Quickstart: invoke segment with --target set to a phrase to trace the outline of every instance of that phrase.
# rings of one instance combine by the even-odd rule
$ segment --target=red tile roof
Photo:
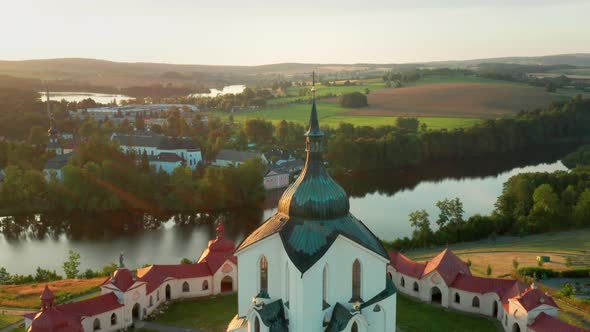
[[[573,326],[562,321],[545,313],[540,313],[536,318],[534,322],[530,326],[529,324],[529,329],[535,332],[588,332],[589,330]]]
[[[27,331],[30,332],[83,332],[83,328],[80,319],[69,315],[63,312],[56,307],[50,307],[36,314],[31,325]]]
[[[114,273],[112,278],[106,280],[102,285],[110,284],[114,286],[118,289],[124,292],[128,290],[132,286],[136,283],[131,272],[127,269],[123,268],[120,268]]]
[[[522,292],[529,287],[527,284],[517,280],[507,279],[501,279],[480,277],[464,274],[459,274],[450,286],[457,289],[470,292],[483,294],[493,292],[497,294],[503,302],[507,301],[510,298]]]
[[[541,305],[547,305],[552,306],[557,308],[558,307],[554,300],[549,295],[545,294],[541,289],[531,288],[524,292],[521,296],[517,296],[516,299],[525,309],[525,310],[529,311]]]
[[[112,292],[97,297],[81,301],[65,304],[58,306],[60,310],[66,313],[82,317],[94,316],[103,313],[107,312],[123,307],[123,304],[119,303],[117,296]]]
[[[161,285],[167,278],[182,279],[194,278],[210,276],[213,274],[206,263],[197,263],[195,264],[162,265],[155,265],[142,269],[138,269],[138,276],[141,281],[147,282],[147,294],[149,294]]]
[[[117,296],[113,293],[109,293],[91,299],[55,306],[34,314],[27,314],[25,317],[33,320],[31,332],[42,332],[46,331],[57,332],[75,332],[82,331],[81,318],[94,316],[121,308],[123,304],[119,303]]]
[[[445,250],[435,257],[429,261],[428,261],[424,270],[423,275],[426,275],[434,271],[438,272],[444,280],[447,285],[451,285],[454,280],[458,274],[462,273],[467,275],[471,275],[469,267],[466,263],[462,261],[447,247]]]
[[[401,253],[395,251],[389,253],[390,259],[390,264],[399,272],[406,275],[419,279],[422,275],[425,268],[426,264],[414,261],[408,258]]]

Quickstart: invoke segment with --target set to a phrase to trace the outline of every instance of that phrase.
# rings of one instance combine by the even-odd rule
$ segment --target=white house
[[[162,169],[170,174],[176,166],[185,165],[195,170],[202,160],[202,154],[191,139],[168,137],[148,131],[137,131],[130,134],[113,133],[111,140],[118,142],[121,150],[126,153],[133,152],[140,156],[144,154],[148,157],[150,165],[154,166],[158,170]],[[172,154],[178,157],[172,157]]]
[[[263,179],[264,188],[267,190],[271,190],[275,189],[284,188],[288,186],[290,181],[290,173],[286,170],[280,167],[272,167],[265,172]]]
[[[220,223],[217,229],[217,237],[210,241],[207,248],[194,264],[154,265],[137,270],[137,277],[128,269],[121,267],[101,286],[101,295],[91,299],[60,305],[54,305],[55,297],[47,286],[41,297],[42,303],[41,312],[25,315],[26,332],[67,332],[118,331],[132,326],[134,322],[143,319],[150,314],[163,302],[179,299],[213,295],[237,290],[237,260],[233,253],[235,246],[234,242],[224,238],[224,226]]]
[[[377,237],[360,221],[349,212],[349,200],[344,190],[331,178],[323,167],[323,133],[319,128],[316,107],[314,99],[306,142],[307,146],[307,164],[298,180],[286,190],[278,204],[278,212],[245,239],[235,252],[239,263],[238,313],[228,326],[228,331],[299,331],[303,332],[338,331],[395,331],[396,313],[396,292],[394,284],[387,276],[388,254]]]
[[[225,149],[221,149],[218,153],[215,159],[211,164],[215,166],[225,167],[231,165],[238,166],[244,163],[249,160],[255,159],[257,158],[263,161],[264,164],[268,164],[268,161],[264,155],[264,154],[256,152],[249,152],[233,150]]]

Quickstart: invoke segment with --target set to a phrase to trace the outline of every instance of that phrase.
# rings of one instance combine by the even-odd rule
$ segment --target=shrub
[[[515,270],[518,270],[519,263],[517,259],[518,258],[514,258],[512,262],[512,264]]]
[[[538,267],[525,267],[517,270],[517,274],[521,276],[534,277],[536,277],[542,279],[557,277],[559,276],[559,273],[551,269]]]
[[[366,95],[360,92],[350,92],[352,93],[347,93],[342,95],[339,100],[340,105],[343,107],[352,108],[363,107],[368,106],[368,99]]]
[[[590,269],[573,269],[575,270],[570,270],[562,271],[561,273],[561,277],[568,278],[585,278],[590,277]]]
[[[571,267],[572,265],[572,260],[570,256],[567,256],[565,259],[565,263],[566,267]]]
[[[487,268],[486,269],[486,274],[487,276],[491,276],[492,272],[492,266],[488,264]]]

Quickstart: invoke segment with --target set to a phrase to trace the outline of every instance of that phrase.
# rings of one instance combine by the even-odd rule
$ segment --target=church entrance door
[[[233,281],[232,277],[228,276],[225,276],[221,281],[221,291],[222,293],[231,292],[233,291]]]
[[[441,304],[442,302],[442,294],[439,288],[435,286],[431,290],[431,301],[432,303]]]

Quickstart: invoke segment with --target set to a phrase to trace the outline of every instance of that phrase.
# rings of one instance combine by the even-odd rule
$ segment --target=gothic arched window
[[[190,292],[190,287],[188,283],[189,282],[184,282],[182,286],[182,291],[185,292]]]
[[[268,293],[268,264],[267,259],[263,255],[260,260],[260,292],[264,292]]]
[[[475,296],[472,301],[472,306],[474,307],[478,307],[480,306],[480,302],[479,297]]]
[[[454,302],[456,303],[460,303],[460,295],[459,293],[455,293],[455,297]]]
[[[206,280],[204,280],[202,284],[202,290],[208,290],[209,288],[208,281]]]
[[[355,260],[353,264],[352,275],[352,299],[356,301],[361,299],[361,265],[358,259],[356,260]]]
[[[322,295],[323,303],[328,303],[328,266],[326,265],[323,270],[322,281]]]

